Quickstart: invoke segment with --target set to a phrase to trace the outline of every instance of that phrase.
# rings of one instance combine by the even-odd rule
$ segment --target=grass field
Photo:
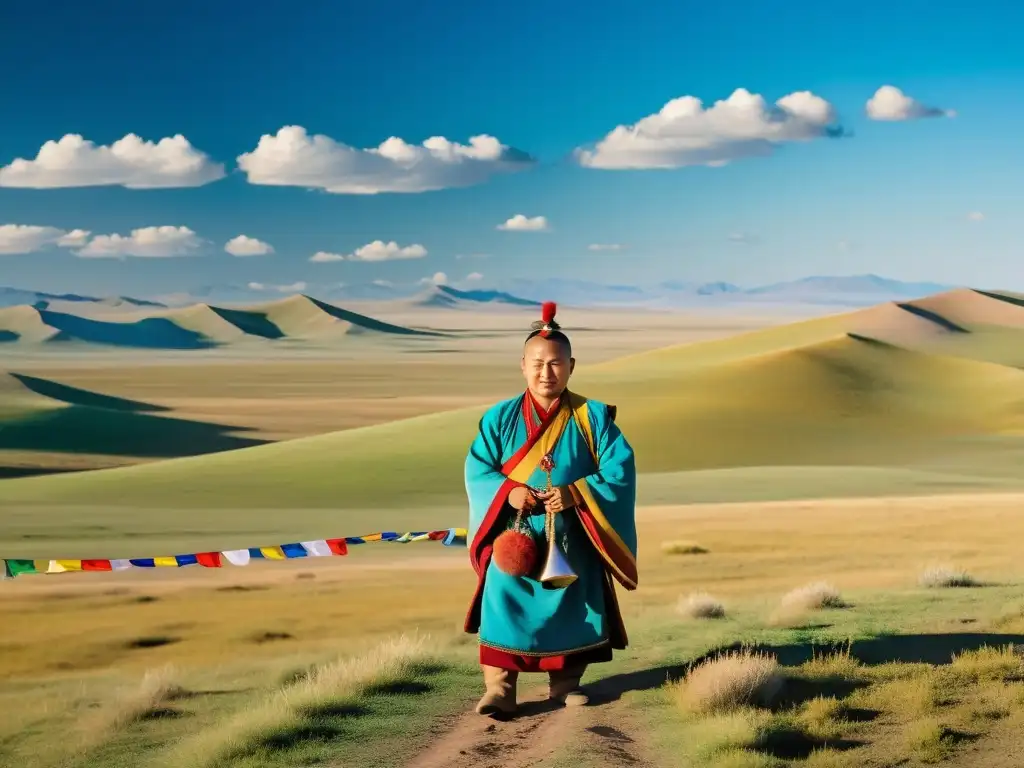
[[[1012,295],[961,292],[783,324],[762,318],[641,316],[583,313],[574,390],[619,406],[619,422],[636,451],[639,471],[640,590],[621,596],[632,644],[614,663],[591,671],[595,706],[554,712],[527,702],[525,716],[499,725],[466,715],[480,691],[473,640],[458,630],[473,586],[465,550],[431,543],[365,545],[337,558],[224,567],[18,577],[0,590],[0,764],[24,766],[291,766],[746,765],[1007,765],[1024,723],[1024,612],[1016,545],[1024,531],[1024,439],[1017,334],[1024,331],[1024,309]],[[302,339],[342,333],[339,317],[314,303],[291,302],[263,311],[299,345],[274,354],[247,349],[160,351],[19,349],[0,381],[0,464],[11,477],[0,481],[0,556],[28,558],[141,557],[369,533],[466,525],[462,461],[483,407],[522,388],[515,351],[529,315],[401,310],[360,314],[390,325],[440,334],[408,343],[302,348]],[[521,696],[534,700],[540,680],[525,679]],[[743,646],[743,655],[718,659],[716,651]],[[255,319],[227,317],[236,329]]]

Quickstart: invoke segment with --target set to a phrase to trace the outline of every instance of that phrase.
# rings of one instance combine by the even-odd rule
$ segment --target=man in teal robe
[[[635,511],[636,479],[634,452],[615,423],[616,408],[578,395],[566,389],[575,364],[569,340],[554,321],[554,305],[549,303],[525,343],[522,368],[528,389],[522,394],[498,403],[485,412],[466,458],[465,474],[470,509],[468,534],[470,559],[479,580],[465,621],[466,632],[478,633],[485,692],[476,709],[481,714],[511,714],[517,710],[516,685],[520,672],[547,672],[550,699],[565,705],[588,702],[578,685],[588,665],[612,659],[612,649],[625,649],[627,640],[613,581],[632,591],[637,586]],[[503,572],[492,558],[496,538],[510,527],[520,511],[537,544],[537,566],[526,577]],[[546,514],[553,514],[555,540],[578,579],[565,588],[551,588],[538,580],[547,556]]]

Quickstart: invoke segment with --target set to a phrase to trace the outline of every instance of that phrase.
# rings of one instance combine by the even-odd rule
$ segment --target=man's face
[[[561,343],[536,336],[525,345],[522,363],[522,369],[528,388],[535,396],[543,398],[553,398],[559,396],[565,389],[574,368],[575,360],[569,356],[568,349]]]

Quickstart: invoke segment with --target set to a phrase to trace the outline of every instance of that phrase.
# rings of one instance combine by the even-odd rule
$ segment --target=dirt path
[[[539,768],[550,765],[567,745],[579,750],[582,763],[655,768],[644,756],[642,741],[632,715],[616,698],[610,700],[599,693],[590,707],[553,707],[546,702],[546,686],[525,688],[520,692],[520,713],[513,719],[499,720],[477,715],[473,710],[474,701],[466,700],[466,713],[456,718],[454,723],[407,764],[406,768]]]

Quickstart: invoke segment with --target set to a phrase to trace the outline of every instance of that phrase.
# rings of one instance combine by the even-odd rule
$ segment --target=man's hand
[[[549,491],[542,492],[537,494],[537,498],[544,503],[545,511],[557,514],[575,506],[576,502],[568,486],[559,486],[553,488]]]
[[[518,486],[510,491],[508,497],[508,501],[511,506],[517,510],[530,511],[537,505],[537,499],[528,487]]]

